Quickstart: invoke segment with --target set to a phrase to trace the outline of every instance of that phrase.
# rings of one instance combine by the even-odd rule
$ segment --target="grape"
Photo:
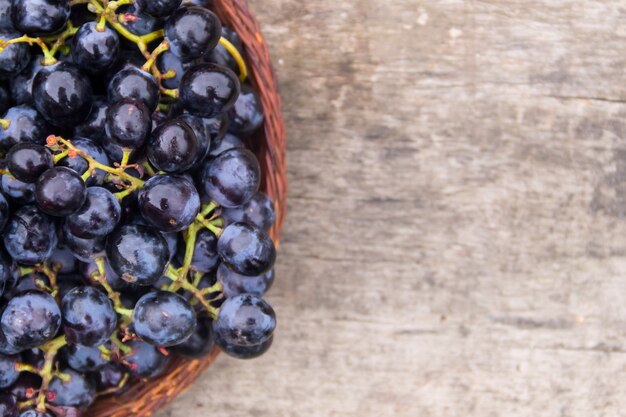
[[[273,342],[273,336],[258,345],[248,346],[240,346],[228,343],[218,336],[215,336],[215,344],[218,345],[222,351],[232,357],[239,359],[253,359],[262,355],[268,351]]]
[[[1,181],[2,192],[8,197],[10,201],[21,205],[30,204],[35,202],[35,184],[30,184],[22,182],[9,175],[3,175]]]
[[[248,293],[263,296],[272,286],[274,279],[274,270],[272,269],[258,276],[247,276],[239,274],[231,270],[224,264],[220,264],[217,270],[217,279],[222,283],[224,290],[225,297],[231,298],[241,294]]]
[[[138,203],[141,213],[146,220],[160,231],[167,232],[181,231],[189,227],[196,217],[200,209],[200,197],[193,183],[184,177],[169,175],[159,175],[148,180],[139,192]]]
[[[207,53],[203,57],[206,62],[212,63],[220,66],[229,68],[238,75],[240,75],[240,68],[233,56],[219,43],[216,47]],[[238,34],[230,28],[222,26],[221,36],[229,40],[234,47],[243,55],[243,44]]]
[[[67,218],[67,225],[71,233],[76,236],[85,239],[90,239],[98,237],[103,237],[111,233],[117,225],[121,217],[121,208],[119,203],[115,196],[109,191],[104,188],[98,187],[91,187],[87,189],[87,197],[82,207],[76,212]]]
[[[136,67],[128,65],[118,72],[110,81],[108,87],[108,98],[109,102],[114,103],[127,99],[141,101],[148,108],[148,112],[153,112],[156,108],[159,102],[160,96],[158,85],[154,77],[150,74]]]
[[[163,27],[163,22],[161,19],[153,17],[140,11],[137,11],[135,5],[127,5],[119,8],[118,11],[121,14],[125,14],[133,16],[135,18],[131,21],[123,22],[122,25],[135,35],[144,35],[155,31]],[[129,46],[136,50],[136,45],[130,44]]]
[[[210,148],[209,157],[212,159],[216,157],[226,151],[231,149],[240,148],[245,149],[245,145],[242,140],[234,135],[230,134],[226,134],[218,139],[213,141]]]
[[[15,261],[25,265],[35,265],[44,261],[49,258],[57,242],[57,238],[55,226],[51,218],[41,212],[34,206],[24,206],[13,213],[4,231],[3,235],[5,247],[7,251]]]
[[[78,264],[76,259],[68,248],[59,246],[53,252],[48,261],[49,264],[54,267],[58,269],[58,274],[68,274],[76,271]]]
[[[19,414],[16,398],[12,394],[2,392],[0,395],[0,416],[5,417],[17,417]]]
[[[214,345],[212,325],[212,320],[205,317],[198,318],[198,322],[191,336],[185,341],[175,347],[175,351],[179,354],[183,356],[196,359],[201,358],[209,354],[213,349]]]
[[[9,208],[9,204],[8,202],[2,193],[0,193],[0,230],[4,229],[5,226],[8,221],[10,214]],[[2,278],[2,274],[0,272],[0,279]]]
[[[221,24],[217,16],[207,9],[193,6],[178,8],[167,21],[165,25],[165,37],[169,41],[171,51],[176,55],[185,61],[187,61],[199,58],[206,52],[214,48],[218,43],[221,36]]]
[[[151,285],[162,276],[169,261],[169,252],[166,241],[159,232],[148,227],[135,225],[126,225],[119,228],[108,237],[106,247],[107,257],[114,272],[126,281],[144,286]]]
[[[210,231],[206,229],[202,229],[197,233],[191,265],[195,271],[204,272],[214,271],[219,261],[219,257],[217,251],[217,237]],[[184,257],[185,245],[180,244],[179,247],[179,258],[181,262]]]
[[[254,155],[249,150],[236,148],[226,151],[207,163],[204,168],[202,175],[202,182],[204,185],[204,190],[208,197],[216,201],[222,206],[227,208],[240,206],[247,203],[257,192],[259,188],[261,175],[259,163]]]
[[[183,106],[188,112],[197,116],[211,118],[218,116],[222,112],[228,111],[234,104],[239,94],[240,89],[240,85],[236,75],[229,69],[212,64],[198,65],[187,71],[181,80],[179,89],[180,91],[180,101]]]
[[[181,58],[175,55],[175,54],[168,50],[159,56],[157,60],[157,68],[164,74],[171,70],[175,71],[175,75],[173,78],[163,79],[162,83],[165,88],[172,89],[178,88],[181,80],[185,72],[191,68],[195,63],[194,61],[188,62],[183,62]]]
[[[9,172],[18,180],[27,183],[32,183],[36,182],[40,175],[49,169],[54,168],[54,162],[51,154],[44,146],[31,143],[21,143],[11,148],[7,156]]]
[[[193,129],[184,121],[180,119],[173,119],[165,122],[154,130],[148,144],[147,154],[148,158],[154,167],[161,171],[172,173],[179,173],[188,170],[195,163],[199,156],[200,150],[200,143]]]
[[[182,0],[136,0],[136,5],[140,11],[149,15],[156,17],[165,17],[173,13],[181,4]]]
[[[243,222],[253,224],[262,229],[269,230],[275,221],[275,208],[271,199],[264,192],[257,192],[248,202],[241,206],[233,208],[227,208],[223,210],[222,215],[227,223]]]
[[[103,367],[109,363],[108,358],[105,357],[98,346],[86,346],[78,344],[73,344],[66,347],[65,352],[64,352],[69,366],[76,371],[83,373],[95,371]]]
[[[70,14],[70,4],[69,0],[12,0],[11,16],[14,27],[21,32],[26,33],[32,36],[45,36],[53,34],[62,30],[69,18]]]
[[[125,355],[122,362],[126,365],[132,374],[141,378],[154,378],[160,375],[165,369],[168,363],[168,357],[164,355],[154,346],[142,341],[134,340],[128,343],[128,345],[132,350],[130,353]]]
[[[92,88],[88,77],[77,67],[73,64],[68,62],[60,62],[56,64],[42,68],[34,78],[32,89],[35,106],[41,115],[51,124],[58,127],[73,126],[84,121],[90,113],[93,100]]]
[[[82,408],[86,408],[95,400],[96,392],[94,382],[87,376],[68,368],[61,371],[70,377],[64,381],[55,376],[52,380],[49,387],[49,392],[54,394],[48,397],[54,398],[50,402],[55,405],[66,406],[70,406]]]
[[[17,267],[13,261],[10,257],[0,245],[0,295],[2,295],[6,292],[12,290],[13,280],[13,275],[16,271]]]
[[[216,341],[220,346],[233,345],[249,347],[258,345],[268,340],[272,335],[276,326],[276,319],[274,311],[270,305],[258,296],[250,294],[244,294],[227,299],[220,308],[218,316],[213,325]]]
[[[23,105],[34,106],[34,100],[32,96],[32,87],[33,81],[37,73],[43,66],[41,62],[43,56],[34,56],[27,66],[16,76],[15,76],[10,84],[11,94],[14,101],[18,104]]]
[[[20,43],[7,46],[0,56],[0,79],[2,79],[17,75],[19,73],[28,65],[30,58],[30,52],[27,44],[21,43]],[[6,41],[18,38],[21,34],[10,30],[0,30],[0,39]]]
[[[109,362],[92,374],[96,384],[97,390],[100,391],[108,390],[119,387],[120,391],[124,389],[124,387],[120,387],[125,378],[127,373],[119,363]]]
[[[74,129],[74,138],[72,141],[75,147],[77,138],[88,138],[96,143],[100,143],[106,136],[105,129],[106,115],[109,105],[105,97],[96,96],[94,98],[92,108],[86,120]],[[94,155],[88,152],[90,156],[94,157]]]
[[[107,109],[106,128],[107,138],[114,144],[124,148],[136,149],[142,146],[146,140],[151,130],[151,125],[150,112],[143,102],[132,99],[123,99]]]
[[[230,225],[225,229],[218,241],[218,252],[223,262],[231,269],[240,274],[250,276],[257,276],[263,274],[273,267],[276,256],[276,251],[273,242],[266,232],[256,226],[245,223],[235,223]]]
[[[20,417],[53,417],[52,415],[46,412],[41,412],[34,409],[29,409],[31,410],[26,410],[22,412],[19,416]]]
[[[83,262],[88,262],[96,258],[104,255],[106,242],[106,237],[98,237],[91,239],[84,239],[76,236],[68,229],[67,224],[63,227],[62,232],[63,242],[76,258]]]
[[[57,304],[53,297],[46,293],[34,291],[32,291],[14,297],[10,300],[1,316],[0,321],[1,329],[7,340],[12,345],[24,349],[37,347],[53,339],[61,325],[61,313]]]
[[[254,90],[249,85],[242,85],[240,94],[233,107],[229,112],[230,125],[228,131],[236,135],[243,136],[249,136],[259,129],[263,123],[264,119],[263,109],[258,97]]]
[[[13,24],[11,18],[11,0],[0,0],[0,30],[13,30]]]
[[[46,121],[37,111],[30,107],[25,105],[10,108],[5,115],[4,119],[10,122],[8,129],[0,128],[0,149],[7,152],[16,144],[26,142],[44,144],[46,138],[50,132],[50,127]]]
[[[196,316],[194,311],[188,303],[178,294],[162,291],[145,294],[136,304],[133,317],[133,328],[137,335],[147,342],[159,346],[169,347],[182,343],[190,337],[196,324]]]
[[[72,144],[79,150],[84,152],[98,162],[104,165],[110,165],[109,159],[104,149],[93,141],[89,139],[81,137],[77,137],[72,140]],[[57,165],[70,168],[82,176],[89,168],[88,162],[81,156],[63,158]],[[94,176],[92,172],[92,175],[86,182],[87,186],[99,185],[103,184],[107,173],[97,168]]]
[[[103,30],[98,30],[97,26],[97,22],[87,22],[80,27],[73,39],[72,46],[72,57],[75,63],[82,69],[87,72],[96,73],[110,68],[115,62],[117,58],[119,50],[119,38],[117,32],[105,26]]]
[[[49,215],[59,217],[64,217],[74,213],[79,210],[85,201],[87,193],[85,184],[78,173],[71,169],[64,167],[55,167],[42,174],[37,181],[35,189],[35,197],[38,207],[44,212]]]
[[[110,338],[117,325],[117,316],[113,308],[112,302],[106,295],[97,289],[92,287],[76,287],[63,297],[62,303],[63,329],[66,335],[68,342],[80,344],[88,346],[96,346],[102,344]]]
[[[12,356],[0,355],[0,389],[6,389],[17,381],[20,373],[16,370],[16,366],[19,361],[20,360],[18,356]]]

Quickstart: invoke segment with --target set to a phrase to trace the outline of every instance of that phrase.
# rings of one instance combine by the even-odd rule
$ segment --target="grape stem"
[[[7,119],[0,119],[0,126],[3,130],[7,130],[10,126],[11,125],[11,121]]]
[[[240,81],[243,82],[245,81],[248,75],[247,67],[244,60],[242,56],[235,46],[227,39],[225,37],[221,37],[219,41],[220,45],[222,45],[233,58],[236,62],[239,68],[240,72]]]
[[[121,303],[120,293],[116,291],[111,287],[106,278],[105,265],[105,261],[104,257],[97,257],[95,262],[99,272],[92,277],[104,288],[109,298],[113,303],[114,310],[122,317],[122,321],[121,326],[125,328],[129,325],[132,319],[133,310],[127,309]]]
[[[190,292],[194,297],[203,307],[207,312],[213,319],[217,318],[217,314],[218,310],[214,307],[209,304],[200,290],[193,285],[189,282],[188,282],[186,277],[182,277],[176,269],[171,266],[168,266],[168,270],[166,271],[165,276],[171,280],[176,283],[180,283],[180,288]]]
[[[56,355],[61,348],[68,344],[65,335],[63,335],[47,343],[40,348],[45,353],[44,360],[44,364],[39,373],[42,379],[42,384],[37,399],[37,410],[40,412],[45,413],[46,409],[46,397],[49,385],[54,375],[53,368],[55,364]]]
[[[0,40],[0,54],[10,45],[21,43],[26,43],[30,45],[37,44],[41,49],[44,55],[42,63],[45,66],[54,65],[57,61],[53,54],[43,40],[39,38],[35,38],[25,35],[7,41],[3,40]]]

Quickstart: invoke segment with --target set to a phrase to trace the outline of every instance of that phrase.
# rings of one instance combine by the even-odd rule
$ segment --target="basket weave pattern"
[[[245,47],[245,57],[249,72],[249,81],[258,90],[264,111],[265,119],[264,129],[255,136],[249,145],[258,157],[263,173],[261,189],[271,196],[275,203],[276,213],[276,221],[270,233],[277,245],[281,229],[285,220],[287,187],[286,180],[285,139],[285,129],[281,111],[281,101],[278,94],[276,81],[271,64],[268,47],[260,31],[258,23],[249,8],[246,0],[214,0],[212,7],[224,24],[234,29],[239,35]],[[147,417],[167,405],[190,386],[204,370],[208,368],[220,352],[216,348],[211,354],[200,360],[189,360],[178,357],[174,357],[165,373],[161,377],[151,381],[136,383],[121,395],[100,398],[88,412],[91,417]]]

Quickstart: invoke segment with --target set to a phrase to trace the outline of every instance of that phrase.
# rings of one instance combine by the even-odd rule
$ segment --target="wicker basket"
[[[215,0],[211,2],[213,10],[218,14],[224,24],[236,30],[244,43],[247,63],[250,75],[249,81],[259,90],[265,116],[264,130],[250,141],[250,147],[256,154],[262,167],[263,175],[262,189],[273,198],[276,206],[276,222],[270,233],[277,245],[285,218],[287,185],[286,180],[285,143],[285,129],[281,111],[281,102],[277,89],[277,85],[270,60],[268,47],[260,31],[259,26],[249,8],[246,0]],[[189,360],[178,357],[173,358],[166,372],[159,378],[146,382],[137,383],[121,395],[100,398],[87,413],[94,417],[148,417],[172,401],[192,384],[202,372],[208,368],[220,352],[216,348],[210,355],[200,360]]]

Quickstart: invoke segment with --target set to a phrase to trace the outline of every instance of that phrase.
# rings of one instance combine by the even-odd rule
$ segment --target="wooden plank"
[[[268,298],[279,313],[279,329],[273,350],[259,361],[241,362],[222,357],[191,391],[162,414],[174,417],[227,416],[377,416],[618,416],[626,409],[626,390],[623,383],[626,360],[626,129],[626,3],[616,0],[439,0],[349,1],[256,0],[253,4],[269,40],[282,87],[289,133],[289,214],[277,269],[278,281]]]

